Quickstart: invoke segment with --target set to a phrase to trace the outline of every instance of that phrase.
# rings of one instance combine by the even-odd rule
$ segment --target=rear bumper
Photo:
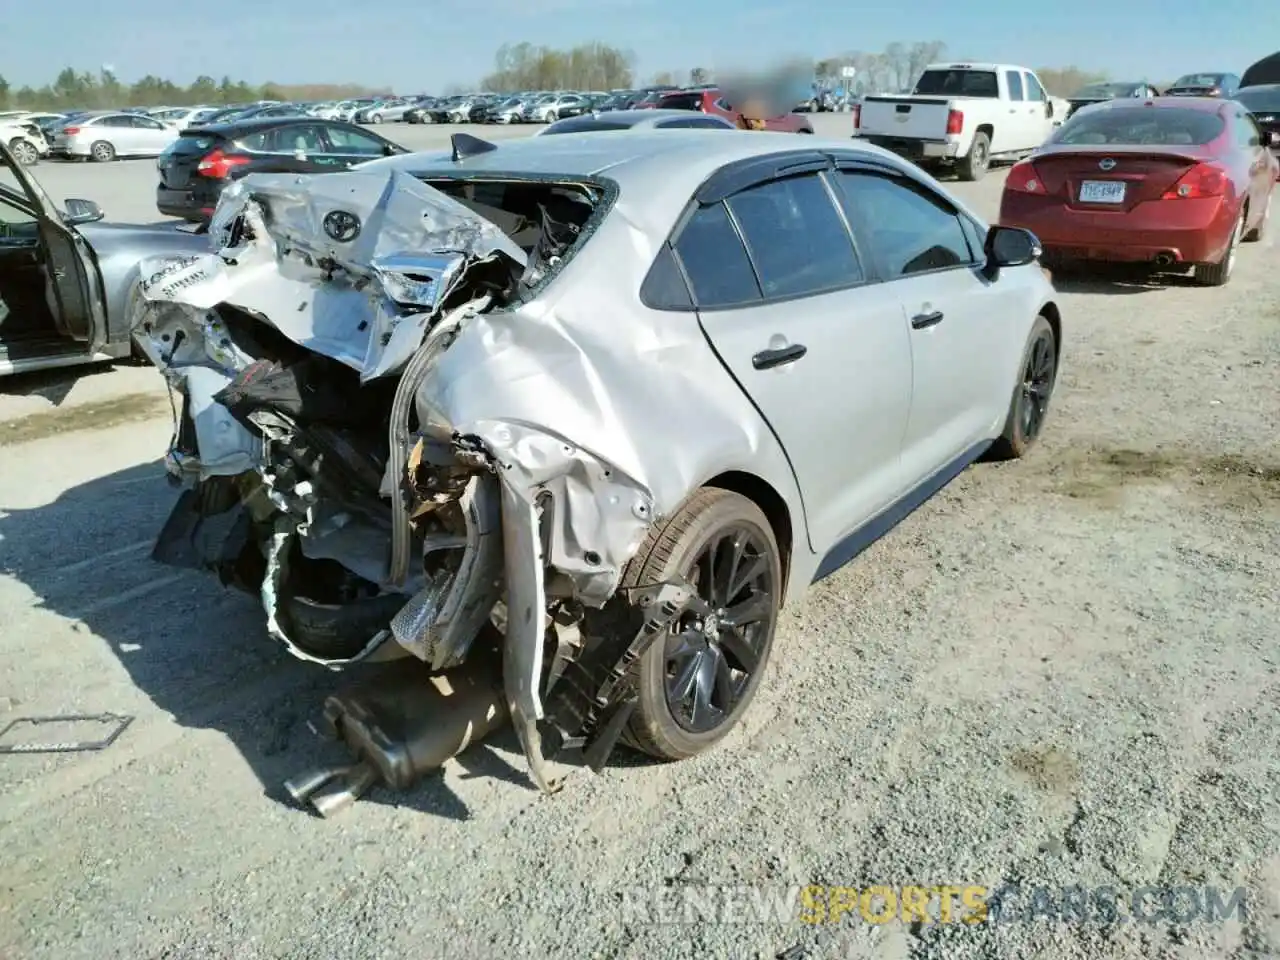
[[[953,142],[899,138],[859,132],[859,138],[874,145],[888,150],[910,161],[955,159],[958,155],[959,145]]]
[[[218,197],[217,192],[211,193],[205,191],[177,190],[158,186],[156,192],[156,203],[158,211],[163,215],[181,218],[193,222],[201,222],[208,219],[216,205]]]
[[[1170,257],[1175,264],[1217,263],[1225,254],[1240,206],[1215,198],[1146,202],[1128,212],[1081,210],[1039,197],[1006,193],[1002,199],[999,223],[1028,229],[1037,235],[1048,258],[1109,261],[1130,263],[1153,262],[1161,257]]]

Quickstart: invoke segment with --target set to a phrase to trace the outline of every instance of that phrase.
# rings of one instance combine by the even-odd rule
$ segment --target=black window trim
[[[805,169],[792,169],[790,165],[783,166],[783,175],[755,181],[727,196],[710,203],[693,203],[680,218],[667,243],[688,289],[693,311],[716,312],[745,309],[791,302],[853,290],[879,282],[874,268],[863,254],[861,246],[841,206],[835,185],[829,179],[830,158],[825,158],[822,169],[808,169],[808,163],[795,165]],[[771,296],[765,294],[757,258],[729,201],[738,194],[763,185],[801,176],[815,176],[822,185],[850,244],[850,249],[862,275],[858,279],[817,289]],[[694,286],[678,249],[679,238],[690,221],[699,211],[722,203],[726,215],[744,251],[756,282],[756,294],[754,298],[729,304],[705,305],[699,303]]]
[[[950,199],[894,163],[867,155],[807,149],[790,150],[747,158],[721,167],[698,187],[656,254],[640,285],[639,298],[644,307],[665,312],[715,312],[744,309],[850,290],[877,283],[911,279],[957,269],[979,270],[986,264],[986,253],[981,247],[975,251],[966,221],[974,237],[986,237],[989,229],[960,209]],[[839,288],[768,298],[763,295],[757,267],[735,217],[726,205],[726,212],[751,265],[760,293],[758,298],[728,305],[700,306],[686,268],[677,251],[678,240],[691,219],[701,209],[721,203],[737,193],[767,182],[810,172],[822,174],[864,275],[862,279]],[[971,261],[897,277],[887,277],[877,257],[868,257],[865,252],[873,248],[861,225],[850,220],[840,200],[840,185],[832,175],[841,171],[855,171],[890,177],[904,182],[908,188],[926,192],[961,221],[961,230]],[[646,293],[646,287],[664,253],[662,247],[667,248],[684,280],[691,306],[679,307],[655,304]]]
[[[983,249],[974,250],[969,234],[964,228],[964,221],[969,220],[975,235],[985,235],[987,231],[952,202],[949,198],[935,190],[919,179],[889,165],[869,164],[860,159],[836,159],[836,172],[852,172],[884,177],[899,182],[906,189],[925,194],[950,211],[960,223],[961,233],[971,258],[965,263],[919,271],[899,276],[887,276],[877,257],[872,265],[878,282],[891,283],[962,269],[973,270],[982,268],[987,260]],[[856,238],[861,237],[865,242],[865,224],[849,222]],[[844,188],[837,183],[838,190]]]

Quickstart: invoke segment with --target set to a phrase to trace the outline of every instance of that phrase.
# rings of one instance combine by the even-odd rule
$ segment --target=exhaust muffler
[[[345,743],[355,760],[349,765],[321,769],[289,780],[284,787],[298,804],[308,803],[323,816],[330,817],[350,807],[360,796],[379,783],[399,791],[411,788],[421,777],[481,741],[507,723],[509,716],[501,676],[501,660],[496,650],[477,644],[464,664],[445,673],[432,673],[428,665],[415,659],[394,660],[362,680],[326,699],[323,712],[328,735]]]

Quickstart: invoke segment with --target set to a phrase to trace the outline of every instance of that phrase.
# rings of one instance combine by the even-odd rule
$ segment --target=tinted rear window
[[[1080,99],[1098,99],[1130,96],[1134,94],[1137,89],[1137,85],[1129,84],[1105,83],[1098,83],[1084,86],[1074,93],[1074,97]]]
[[[1136,106],[1132,108],[1100,109],[1075,115],[1062,126],[1053,142],[1075,145],[1200,145],[1211,142],[1223,132],[1226,121],[1215,112],[1192,109]]]
[[[1181,77],[1172,85],[1175,87],[1211,87],[1219,85],[1222,79],[1222,75],[1216,74],[1189,74]]]
[[[1238,92],[1235,99],[1253,112],[1280,112],[1280,87],[1273,88],[1247,88]]]
[[[930,70],[923,74],[917,84],[914,92],[918,94],[981,97],[999,97],[999,90],[996,73],[992,71],[954,70]]]
[[[203,153],[209,150],[214,144],[218,142],[219,138],[211,135],[200,135],[183,133],[172,145],[168,150],[173,154],[184,154]]]
[[[611,121],[603,118],[583,117],[559,122],[546,129],[543,135],[579,133],[588,132],[626,130],[632,128],[630,123]]]
[[[658,103],[659,108],[666,109],[697,110],[701,108],[704,96],[700,93],[664,95]]]

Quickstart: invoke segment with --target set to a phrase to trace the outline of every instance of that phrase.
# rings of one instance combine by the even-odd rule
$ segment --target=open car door
[[[64,216],[24,166],[17,162],[4,143],[0,142],[0,198],[31,215],[36,220],[41,260],[53,292],[54,324],[62,336],[86,343],[88,352],[94,352],[104,344],[107,332],[102,284],[92,249],[74,227],[65,222]]]

